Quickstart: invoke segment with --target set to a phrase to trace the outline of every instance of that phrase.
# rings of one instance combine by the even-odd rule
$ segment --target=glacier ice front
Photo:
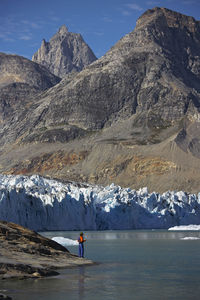
[[[79,185],[75,183],[64,184],[54,180],[47,179],[37,175],[29,176],[10,176],[0,175],[0,219],[17,223],[24,226],[38,231],[51,230],[94,230],[117,229],[146,229],[167,228],[175,226],[194,224],[200,225],[200,195],[190,194],[181,191],[177,192],[169,191],[163,194],[153,193],[148,193],[147,187],[138,191],[127,188],[122,188],[113,184],[106,187],[90,185]]]

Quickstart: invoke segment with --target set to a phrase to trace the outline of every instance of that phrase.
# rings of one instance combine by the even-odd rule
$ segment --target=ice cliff
[[[154,193],[148,193],[147,188],[143,188],[137,191],[126,188],[122,188],[113,184],[107,187],[87,185],[80,185],[73,183],[64,184],[58,181],[46,179],[37,175],[29,177],[25,176],[8,176],[0,175],[0,220],[11,221],[35,230],[87,230],[122,229],[135,229],[168,228],[174,226],[194,224],[200,224],[200,194],[188,194],[182,191],[178,192],[170,191],[162,194]]]

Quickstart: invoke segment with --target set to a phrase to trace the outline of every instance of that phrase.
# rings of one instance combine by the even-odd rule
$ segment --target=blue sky
[[[169,8],[187,15],[193,16],[196,20],[200,20],[200,0],[120,0],[28,0],[0,0],[0,52],[16,54],[24,56],[30,59],[40,46],[43,38],[47,41],[56,33],[60,26],[65,24],[71,32],[81,33],[84,39],[94,52],[97,57],[104,55],[106,51],[110,49],[120,38],[131,31],[135,28],[136,22],[140,15],[148,9],[156,6]]]

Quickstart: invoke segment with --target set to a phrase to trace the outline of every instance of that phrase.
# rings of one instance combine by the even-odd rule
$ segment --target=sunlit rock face
[[[43,39],[41,46],[35,54],[33,55],[32,60],[43,65],[49,69],[52,73],[62,78],[67,74],[73,71],[80,71],[86,66],[96,60],[96,57],[90,48],[85,42],[80,34],[69,32],[66,26],[64,24],[55,35],[51,38],[49,42],[47,42]]]

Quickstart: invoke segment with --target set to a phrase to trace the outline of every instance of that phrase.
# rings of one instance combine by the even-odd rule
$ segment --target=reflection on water
[[[189,236],[189,237],[193,237],[200,238],[200,232],[198,231],[177,231],[155,230],[144,231],[142,230],[132,230],[128,231],[95,231],[85,232],[85,238],[93,240],[99,239],[97,240],[105,240],[126,239],[146,240],[155,239],[182,239]],[[53,235],[58,236],[69,238],[75,240],[77,240],[79,233],[80,232],[72,231],[58,231],[54,232],[42,232],[41,234],[52,239]]]
[[[176,232],[160,231],[156,231],[150,230],[152,231],[130,231],[122,232],[124,231],[116,232],[99,232],[98,235],[95,233],[88,233],[88,238],[94,239],[98,237],[98,239],[104,239],[108,240],[117,239],[135,239],[139,240],[152,239],[181,239],[185,237],[186,237],[186,233],[187,232]],[[188,232],[187,235],[191,236],[198,237],[200,238],[200,233],[195,231],[196,232]]]
[[[155,230],[156,231],[121,231],[99,232],[84,232],[87,237],[87,242],[85,246],[86,256],[100,263],[99,265],[61,270],[61,274],[56,277],[37,280],[17,281],[5,281],[1,282],[1,289],[7,294],[13,297],[13,300],[34,300],[38,299],[47,300],[83,299],[90,300],[107,300],[116,299],[131,300],[129,299],[144,300],[150,299],[157,300],[163,299],[190,300],[195,300],[199,299],[200,289],[199,285],[200,277],[200,240],[182,239],[186,237],[199,237],[199,232],[171,232]],[[47,232],[42,234],[49,237],[58,236],[62,236],[71,239],[76,239],[79,233],[77,232]],[[79,250],[77,246],[69,247],[70,251],[75,253]]]
[[[79,272],[78,287],[79,295],[79,299],[83,299],[84,298],[84,294],[85,280],[85,267],[81,267],[79,268]]]

